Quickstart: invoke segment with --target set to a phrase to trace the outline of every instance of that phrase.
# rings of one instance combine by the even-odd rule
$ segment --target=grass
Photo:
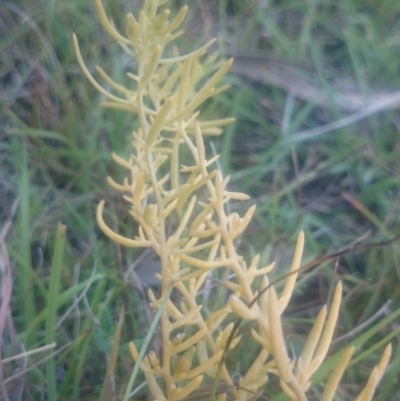
[[[71,32],[78,34],[82,53],[91,69],[98,63],[117,81],[123,79],[127,59],[102,31],[91,2],[22,0],[0,4],[1,168],[0,191],[1,239],[6,245],[14,282],[9,308],[1,308],[0,325],[3,338],[2,359],[21,354],[20,358],[4,363],[0,372],[2,398],[16,400],[113,399],[114,394],[124,394],[133,366],[126,344],[133,339],[139,346],[153,320],[140,286],[124,274],[141,252],[120,248],[101,235],[94,218],[94,206],[104,197],[113,209],[111,218],[121,231],[133,233],[124,204],[108,187],[104,177],[122,175],[111,161],[110,152],[128,154],[129,135],[136,122],[126,114],[96,107],[100,97],[80,73],[71,45]],[[190,1],[191,10],[186,27],[188,36],[180,41],[184,49],[219,33],[218,50],[237,57],[233,71],[227,79],[233,88],[207,105],[205,114],[216,117],[235,116],[236,120],[214,144],[221,156],[221,169],[224,175],[231,174],[231,187],[250,194],[257,205],[257,216],[239,245],[247,255],[260,251],[265,261],[277,260],[276,278],[285,270],[297,232],[302,228],[306,234],[306,259],[340,250],[368,233],[366,243],[384,241],[399,233],[400,138],[397,100],[390,97],[400,86],[400,4],[388,0],[379,2],[348,0],[337,3],[325,0],[318,2],[220,0],[216,7],[213,2]],[[327,301],[333,284],[340,277],[344,283],[344,301],[336,339],[372,320],[361,332],[362,339],[350,337],[345,342],[358,344],[357,365],[349,370],[340,396],[348,401],[378,359],[384,341],[392,341],[395,347],[392,363],[380,386],[378,400],[400,400],[398,329],[400,302],[400,242],[371,248],[322,265],[301,279],[296,298],[287,316],[287,338],[295,353],[301,346],[316,307]],[[139,1],[106,3],[118,25],[127,11],[137,10]],[[246,363],[244,350],[238,350],[240,358],[231,361],[233,371]],[[322,380],[333,359],[328,359],[316,380]],[[5,261],[2,266],[2,296],[7,278]],[[264,396],[273,399],[273,383],[265,389]],[[346,118],[365,112],[351,125]],[[336,358],[342,342],[333,348],[332,358]],[[183,1],[174,0],[171,9],[184,5]],[[39,350],[55,340],[56,348]],[[339,128],[326,125],[343,121]],[[147,393],[144,387],[134,398]],[[152,347],[160,347],[156,336]],[[0,260],[7,261],[5,250]],[[112,345],[119,340],[119,350]]]

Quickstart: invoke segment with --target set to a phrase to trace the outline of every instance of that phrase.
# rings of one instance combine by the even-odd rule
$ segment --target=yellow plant
[[[100,0],[95,1],[100,21],[108,34],[136,59],[135,72],[126,74],[131,80],[128,87],[117,83],[99,67],[95,69],[116,95],[104,89],[93,77],[84,64],[75,35],[74,44],[79,63],[87,78],[105,98],[103,106],[127,111],[138,116],[140,128],[133,132],[133,152],[127,160],[113,154],[114,161],[126,170],[128,177],[121,184],[108,177],[109,186],[122,193],[130,208],[130,214],[139,227],[136,238],[127,238],[114,232],[103,220],[104,200],[97,207],[97,220],[102,231],[114,241],[128,247],[148,247],[153,249],[161,261],[161,294],[158,298],[150,289],[151,306],[157,311],[172,287],[179,294],[180,304],[175,304],[169,299],[161,315],[162,355],[156,355],[152,350],[140,363],[153,397],[159,401],[177,401],[191,396],[198,389],[206,376],[223,385],[217,395],[218,399],[250,400],[262,389],[271,374],[278,376],[282,389],[292,401],[306,401],[312,377],[326,357],[337,320],[341,301],[342,284],[337,284],[329,311],[325,305],[319,312],[300,357],[294,360],[289,357],[285,343],[281,319],[294,290],[303,252],[304,234],[299,233],[289,276],[281,294],[269,286],[268,275],[275,265],[259,266],[259,254],[248,263],[237,251],[235,242],[247,227],[256,207],[251,206],[243,216],[228,211],[227,204],[232,200],[248,200],[248,195],[227,190],[229,177],[223,178],[214,165],[218,156],[207,159],[203,140],[206,135],[220,135],[222,126],[233,121],[229,118],[211,121],[201,120],[198,108],[207,99],[227,89],[227,85],[217,86],[230,67],[233,60],[219,62],[215,56],[205,56],[213,41],[188,54],[180,55],[175,47],[167,46],[183,33],[179,28],[187,12],[186,6],[170,21],[170,10],[158,11],[167,0],[146,0],[137,20],[132,14],[127,14],[125,36],[119,33],[107,16]],[[233,349],[242,339],[233,334],[233,323],[225,323],[234,316],[254,322],[251,333],[260,351],[242,377],[234,380],[223,360],[225,348]],[[224,283],[232,293],[222,309],[208,312],[201,307],[199,294],[212,271],[220,268],[229,270],[229,281]],[[344,351],[325,385],[321,400],[332,401],[342,375],[353,353],[353,347]],[[389,344],[356,401],[370,400],[390,358],[391,348]],[[189,151],[191,162],[186,167],[181,164],[182,146]],[[259,293],[256,287],[256,277],[261,277],[263,291]],[[131,342],[130,351],[134,359],[139,360],[136,348]]]

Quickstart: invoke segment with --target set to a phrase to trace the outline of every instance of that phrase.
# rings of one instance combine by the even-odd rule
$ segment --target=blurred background
[[[0,256],[1,283],[0,332],[2,339],[0,374],[0,393],[5,400],[110,400],[124,391],[133,363],[127,351],[127,342],[133,340],[139,347],[153,316],[147,305],[146,286],[157,286],[152,272],[158,270],[151,254],[114,245],[99,230],[94,218],[97,201],[106,198],[111,226],[127,235],[136,235],[125,202],[104,182],[107,174],[121,180],[124,174],[111,160],[111,150],[122,156],[129,155],[130,134],[136,123],[133,115],[97,107],[102,98],[81,73],[72,48],[71,33],[76,32],[83,56],[91,73],[97,63],[118,82],[128,82],[125,74],[136,65],[102,29],[92,1],[70,0],[0,0],[0,225],[2,246]],[[167,3],[173,14],[187,2],[190,8],[184,27],[187,34],[176,41],[182,51],[189,51],[213,37],[219,37],[213,49],[223,57],[235,57],[235,64],[225,80],[232,88],[205,104],[203,118],[237,118],[222,135],[207,142],[207,151],[221,153],[219,168],[224,176],[231,175],[230,188],[252,195],[250,203],[230,206],[241,212],[256,202],[257,214],[238,246],[248,258],[260,251],[262,263],[277,260],[274,279],[286,272],[298,231],[304,229],[306,236],[305,262],[359,244],[386,242],[400,231],[400,3],[392,0],[293,1],[251,0],[172,0]],[[344,284],[344,299],[333,351],[354,340],[353,334],[370,333],[358,349],[359,366],[350,370],[338,397],[351,401],[379,357],[384,343],[391,340],[395,347],[391,365],[381,385],[378,400],[400,400],[400,350],[398,346],[400,303],[400,244],[399,240],[386,246],[372,246],[322,264],[301,276],[299,288],[286,316],[287,340],[295,354],[301,348],[316,310],[329,299],[332,286],[340,277]],[[141,1],[104,0],[105,8],[122,33],[126,12],[138,13]],[[240,371],[244,358],[231,361],[231,368]],[[143,387],[133,398],[144,398],[147,390]],[[274,389],[266,388],[263,395],[271,400]],[[150,279],[146,266],[153,266]],[[123,325],[119,316],[124,306]]]

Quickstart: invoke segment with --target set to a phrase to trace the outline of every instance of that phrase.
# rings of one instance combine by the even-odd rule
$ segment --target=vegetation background
[[[140,260],[142,251],[122,248],[101,235],[94,218],[95,204],[105,197],[112,211],[109,218],[124,233],[133,232],[124,202],[106,185],[105,176],[121,177],[121,173],[111,161],[111,151],[124,155],[129,153],[130,134],[136,122],[130,115],[97,107],[100,97],[79,70],[71,44],[72,31],[77,34],[85,60],[92,71],[98,63],[117,81],[123,81],[131,61],[100,27],[92,1],[70,0],[0,0],[0,231],[2,243],[0,257],[1,281],[0,334],[2,338],[0,373],[0,393],[3,400],[110,400],[124,389],[133,365],[126,344],[133,339],[139,346],[152,319],[143,286],[130,275]],[[237,60],[227,79],[232,89],[207,104],[204,114],[215,117],[237,117],[221,138],[212,138],[208,151],[221,153],[220,168],[224,175],[231,174],[231,187],[249,194],[257,205],[257,215],[239,245],[247,256],[260,251],[264,261],[277,260],[276,278],[284,273],[300,228],[306,233],[306,261],[345,248],[361,238],[367,243],[387,240],[400,232],[400,3],[389,0],[295,1],[285,0],[192,0],[185,26],[187,34],[180,39],[181,49],[189,50],[218,35],[216,50]],[[390,340],[396,345],[391,365],[379,388],[377,400],[400,400],[400,350],[398,346],[400,303],[400,242],[388,246],[371,247],[319,266],[301,278],[295,299],[286,315],[287,340],[294,353],[300,348],[317,308],[328,300],[333,283],[340,277],[344,283],[344,299],[333,352],[362,333],[357,369],[350,368],[339,397],[350,400],[377,360],[384,343]],[[123,30],[125,13],[139,10],[140,1],[103,1],[118,27]],[[249,347],[229,363],[238,373],[245,364]],[[171,0],[167,7],[177,11],[186,1]],[[274,388],[271,384],[262,395],[273,400]],[[218,303],[218,297],[210,296],[208,308]],[[135,399],[147,393],[140,385]],[[45,349],[39,348],[54,342],[58,345]],[[24,355],[14,360],[5,359],[20,354]]]

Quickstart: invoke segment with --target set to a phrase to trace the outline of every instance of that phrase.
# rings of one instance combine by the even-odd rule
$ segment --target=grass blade
[[[59,223],[57,228],[53,259],[51,269],[50,283],[47,301],[48,307],[46,323],[46,344],[54,343],[56,335],[55,330],[57,318],[57,301],[60,290],[60,283],[66,238],[66,226]],[[57,401],[56,374],[56,366],[54,358],[50,358],[46,363],[46,377],[48,392],[48,401]]]
[[[124,396],[123,401],[129,401],[129,394],[131,393],[134,382],[139,371],[142,360],[145,355],[147,348],[153,335],[160,317],[166,306],[171,294],[173,287],[171,286],[169,290],[161,304],[153,320],[140,351],[138,359],[136,362],[128,383]]]

